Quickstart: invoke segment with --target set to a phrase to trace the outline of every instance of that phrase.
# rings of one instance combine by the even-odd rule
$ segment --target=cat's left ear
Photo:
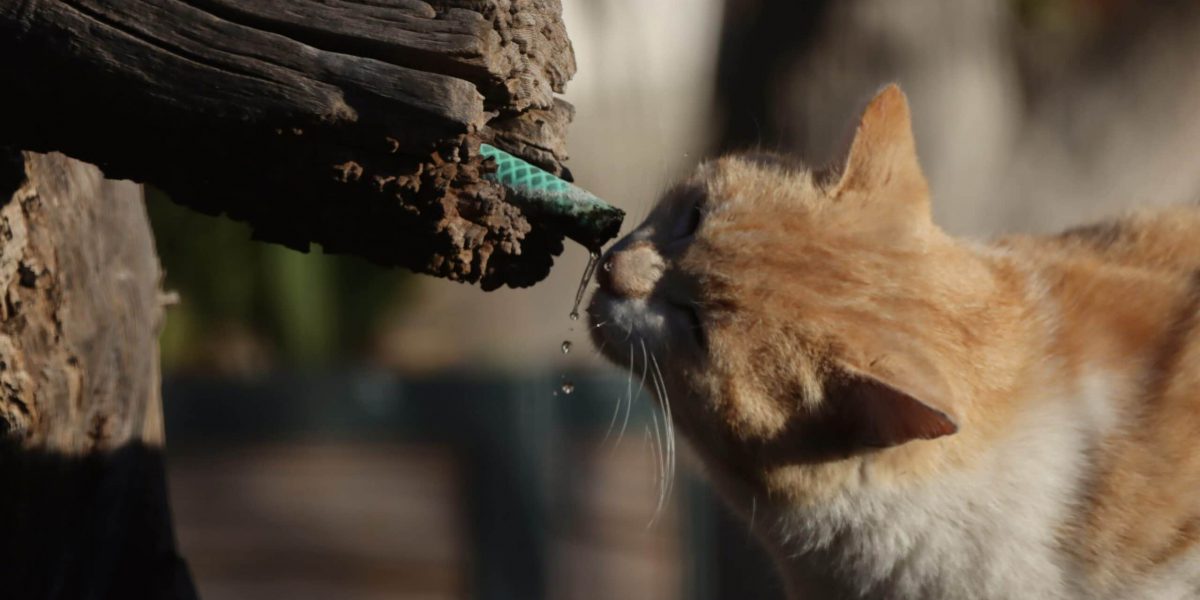
[[[950,415],[913,395],[890,384],[867,376],[851,376],[835,385],[827,392],[837,421],[836,429],[840,431],[841,442],[856,449],[886,448],[917,440],[930,440],[957,433],[958,425]]]
[[[835,197],[858,193],[871,202],[884,202],[894,205],[898,203],[913,209],[922,210],[927,216],[929,211],[928,185],[918,162],[909,106],[905,95],[896,84],[890,84],[878,93],[863,112],[841,174],[834,192]]]
[[[923,365],[912,355],[891,355],[891,360],[876,359],[861,367],[846,367],[842,369],[844,376],[834,381],[826,391],[826,397],[844,441],[857,448],[881,448],[895,446],[916,440],[932,440],[958,432],[957,420],[949,413],[949,393],[935,370],[929,365]]]

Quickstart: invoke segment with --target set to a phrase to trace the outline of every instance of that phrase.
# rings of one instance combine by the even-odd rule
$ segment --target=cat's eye
[[[699,347],[703,349],[707,347],[707,339],[705,330],[697,307],[690,303],[672,302],[671,304],[676,308],[681,311],[685,318],[685,326],[692,337]]]
[[[687,212],[681,216],[677,223],[674,239],[682,239],[693,235],[698,228],[702,220],[703,214],[700,202],[691,202],[685,209]]]
[[[670,241],[679,241],[691,237],[701,225],[704,215],[704,206],[706,202],[706,191],[703,186],[693,183],[686,183],[675,186],[667,192],[660,206],[665,206],[665,219],[669,225]]]

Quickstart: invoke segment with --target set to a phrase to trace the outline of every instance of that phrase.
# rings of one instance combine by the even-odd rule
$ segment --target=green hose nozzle
[[[625,212],[608,204],[593,194],[523,160],[488,144],[480,144],[480,155],[493,160],[497,166],[496,172],[486,176],[505,186],[508,192],[507,200],[521,209],[525,213],[555,221],[562,227],[566,235],[591,250],[598,250],[603,244],[617,235]]]

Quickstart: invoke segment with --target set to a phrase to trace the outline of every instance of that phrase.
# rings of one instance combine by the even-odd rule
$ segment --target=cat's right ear
[[[839,178],[833,193],[834,197],[856,196],[869,202],[884,204],[878,208],[904,207],[929,215],[928,185],[918,162],[909,106],[905,95],[896,84],[890,84],[877,94],[863,112]]]

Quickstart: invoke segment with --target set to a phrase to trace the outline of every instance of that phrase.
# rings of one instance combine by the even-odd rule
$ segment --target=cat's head
[[[660,369],[676,420],[708,462],[785,486],[803,469],[908,453],[915,447],[931,448],[957,435],[968,407],[956,402],[957,383],[946,377],[971,342],[969,328],[945,314],[944,305],[965,302],[956,289],[977,284],[970,269],[956,269],[955,243],[931,222],[929,190],[918,163],[906,99],[897,86],[888,86],[865,109],[848,152],[830,168],[810,169],[773,154],[730,155],[701,165],[693,175],[667,192],[645,221],[606,254],[598,274],[600,285],[589,308],[596,343],[613,363],[643,371],[642,341]]]

